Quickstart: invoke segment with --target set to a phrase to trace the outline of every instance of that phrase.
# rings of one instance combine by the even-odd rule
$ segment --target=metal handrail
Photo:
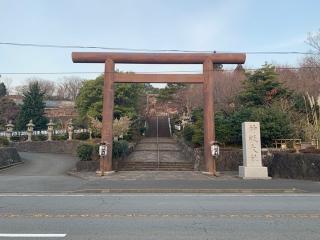
[[[159,145],[159,138],[158,134],[159,136],[158,129],[159,131],[158,124],[158,115],[157,118],[157,155],[158,167],[158,171],[160,167],[160,160]]]

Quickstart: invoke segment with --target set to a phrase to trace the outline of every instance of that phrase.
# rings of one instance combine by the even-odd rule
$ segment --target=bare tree
[[[242,82],[244,81],[246,77],[244,73],[244,71],[235,69],[237,70],[233,71],[216,71],[214,77],[215,79],[213,92],[214,96],[215,105],[217,110],[227,110],[231,108],[234,108],[235,104],[235,98],[241,90],[243,86]]]
[[[14,89],[17,93],[17,94],[21,95],[27,90],[29,85],[35,82],[38,82],[41,90],[44,92],[45,92],[45,98],[48,99],[54,99],[56,94],[56,85],[53,81],[41,79],[42,78],[31,78],[27,79],[27,84],[25,85],[18,86]]]
[[[242,87],[242,82],[245,78],[244,70],[236,70],[234,71],[215,71],[214,78],[214,88],[212,89],[212,93],[214,96],[215,110],[227,110],[235,106],[235,98],[237,94],[241,91]],[[187,113],[187,114],[191,114],[191,111],[195,108],[203,106],[203,86],[201,85],[191,84],[181,89],[177,92],[173,101],[178,105],[179,112],[183,111]]]
[[[62,83],[60,84],[59,85],[57,89],[57,97],[60,99],[65,99],[72,100],[74,101],[78,95],[81,87],[82,87],[84,80],[80,78],[76,77],[66,77]]]
[[[310,33],[309,32],[308,37],[306,42],[320,54],[320,30],[319,28],[318,32],[314,33]]]

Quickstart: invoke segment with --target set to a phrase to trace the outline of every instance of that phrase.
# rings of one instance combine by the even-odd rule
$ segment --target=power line
[[[214,51],[216,50],[208,51],[189,50],[173,49],[154,49],[134,48],[112,47],[96,46],[92,46],[70,45],[47,44],[28,43],[10,42],[9,42],[0,42],[0,45],[16,46],[23,47],[30,47],[49,48],[53,48],[76,49],[95,49],[106,50],[119,51],[142,52],[170,52],[193,53],[227,53],[229,52],[221,51]],[[311,52],[293,51],[243,51],[247,54],[256,55],[309,55],[316,55],[320,53],[317,53]],[[237,52],[239,51],[234,51]]]
[[[0,74],[5,75],[58,75],[79,74],[101,74],[104,72],[1,72]]]
[[[123,51],[137,51],[156,52],[190,52],[190,53],[194,52],[198,52],[207,53],[211,51],[192,51],[186,50],[170,49],[166,50],[162,49],[145,49],[141,48],[137,49],[138,48],[116,48],[112,47],[94,46],[90,46],[70,45],[66,45],[46,44],[24,43],[10,42],[0,42],[0,45],[7,45],[25,47],[32,47],[51,48],[61,48],[80,49],[100,49],[104,50]]]

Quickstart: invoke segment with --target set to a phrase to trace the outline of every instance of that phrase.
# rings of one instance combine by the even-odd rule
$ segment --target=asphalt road
[[[320,239],[320,195],[217,195],[173,194],[146,194],[136,195],[132,194],[88,195],[15,195],[1,194],[0,199],[0,237],[2,233],[11,234],[67,234],[62,239],[177,239],[277,239]]]
[[[133,190],[135,192],[149,192],[155,190],[174,192],[205,192],[237,192],[238,190],[246,192],[267,192],[271,193],[288,192],[299,192],[320,193],[320,182],[283,179],[261,180],[243,180],[233,177],[223,176],[216,178],[206,176],[198,172],[122,172],[103,177],[98,177],[93,173],[85,173],[79,174],[84,177],[76,177],[67,175],[68,170],[74,168],[77,158],[70,155],[62,154],[34,153],[20,153],[24,160],[24,164],[9,168],[0,171],[0,193],[28,193],[67,192],[71,193],[90,192],[129,192]]]

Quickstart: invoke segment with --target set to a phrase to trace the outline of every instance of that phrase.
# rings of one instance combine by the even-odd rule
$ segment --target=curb
[[[17,166],[21,164],[25,164],[24,163],[23,161],[15,163],[5,166],[1,166],[0,168],[0,172],[9,168],[12,168]]]
[[[86,189],[73,191],[73,193],[247,193],[245,194],[252,193],[305,193],[307,192],[299,189],[291,188],[293,189],[163,189],[159,188],[161,189]]]

